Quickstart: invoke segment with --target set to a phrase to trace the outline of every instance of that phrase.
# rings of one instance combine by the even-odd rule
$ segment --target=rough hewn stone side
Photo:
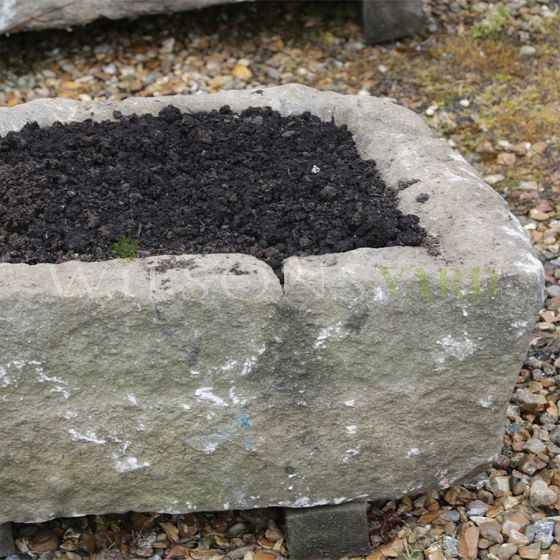
[[[526,350],[528,336],[542,300],[542,270],[518,221],[510,214],[504,201],[480,179],[473,169],[408,110],[379,99],[322,93],[298,85],[263,90],[153,99],[130,99],[114,107],[123,113],[156,112],[168,103],[197,112],[230,104],[234,110],[268,104],[286,114],[308,111],[351,128],[363,158],[375,158],[388,185],[399,189],[402,210],[418,214],[434,241],[426,248],[362,249],[342,254],[286,259],[284,287],[266,264],[245,255],[157,257],[133,261],[31,266],[0,264],[0,434],[0,521],[29,521],[76,514],[142,510],[177,512],[270,506],[298,507],[395,496],[449,484],[482,471],[499,449],[506,404]],[[67,100],[43,100],[0,111],[0,135],[27,123],[111,118],[113,109]],[[415,201],[419,193],[430,194],[425,204]]]

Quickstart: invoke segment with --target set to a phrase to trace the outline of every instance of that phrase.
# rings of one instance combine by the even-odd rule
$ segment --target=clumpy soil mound
[[[279,274],[283,258],[346,251],[357,248],[421,244],[424,234],[415,215],[403,215],[396,207],[395,195],[382,181],[373,162],[360,159],[350,132],[309,114],[285,117],[270,109],[250,108],[236,115],[227,107],[208,113],[184,114],[172,106],[164,108],[157,116],[117,116],[117,121],[97,123],[90,121],[40,128],[35,122],[0,139],[0,261],[32,264],[44,262],[57,263],[74,259],[97,261],[121,256],[118,251],[132,247],[140,255],[234,252],[250,254],[266,261]]]

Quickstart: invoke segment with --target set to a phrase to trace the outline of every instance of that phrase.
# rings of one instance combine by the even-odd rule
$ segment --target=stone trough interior
[[[299,85],[274,88],[174,98],[129,99],[112,108],[65,100],[41,100],[0,111],[0,137],[35,120],[43,127],[58,121],[112,120],[114,108],[124,115],[156,113],[169,104],[184,112],[210,111],[228,104],[235,113],[250,107],[270,107],[285,116],[310,112],[324,121],[347,125],[363,160],[374,159],[381,177],[396,194],[401,213],[417,215],[432,241],[416,247],[364,247],[344,252],[289,257],[283,261],[284,284],[264,261],[244,254],[162,255],[123,261],[0,264],[0,381],[2,448],[0,452],[0,521],[32,522],[56,517],[131,510],[169,512],[210,511],[264,507],[306,508],[396,497],[473,478],[490,463],[499,448],[505,410],[542,297],[543,272],[522,229],[505,204],[443,140],[435,138],[419,117],[387,100],[320,92]],[[95,465],[95,472],[82,468],[83,464]]]
[[[288,257],[344,252],[362,247],[417,246],[425,242],[425,232],[419,225],[417,216],[402,214],[396,207],[396,193],[384,184],[373,161],[359,157],[350,131],[310,114],[284,116],[268,108],[250,108],[237,115],[224,105],[217,112],[183,113],[173,106],[165,106],[157,115],[123,116],[115,113],[116,120],[99,123],[88,121],[40,128],[37,124],[26,125],[21,131],[8,133],[0,143],[3,171],[1,260],[12,263],[59,263],[71,260],[100,261],[108,259],[169,254],[245,253],[263,260],[281,277],[282,261]],[[425,194],[418,198],[422,202],[430,198]]]

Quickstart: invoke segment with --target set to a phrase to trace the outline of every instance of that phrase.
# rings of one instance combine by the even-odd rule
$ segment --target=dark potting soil
[[[107,260],[131,251],[140,255],[233,252],[251,254],[266,261],[279,274],[282,260],[291,255],[315,255],[367,247],[420,244],[425,236],[416,216],[402,214],[396,207],[396,195],[382,182],[374,162],[360,159],[350,132],[309,114],[285,117],[270,109],[250,108],[236,115],[227,107],[209,113],[183,114],[172,106],[164,108],[157,116],[133,116],[100,123],[90,121],[40,128],[35,122],[0,139],[0,262],[55,263],[76,259],[87,261]]]

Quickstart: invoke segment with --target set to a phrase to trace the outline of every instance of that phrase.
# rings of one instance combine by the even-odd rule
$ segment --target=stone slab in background
[[[33,30],[53,28],[63,28],[78,25],[83,25],[100,18],[118,19],[127,17],[151,14],[166,13],[201,8],[219,4],[244,1],[242,0],[97,0],[0,0],[0,34],[25,30]]]
[[[0,34],[20,31],[67,27],[86,24],[100,18],[117,19],[148,14],[166,13],[200,8],[218,4],[238,2],[243,0],[84,0],[78,2],[67,0],[0,0]],[[422,0],[364,0],[362,13],[366,40],[370,42],[386,41],[421,32],[424,27]]]
[[[509,212],[506,204],[444,140],[438,139],[416,114],[387,100],[322,92],[301,86],[283,86],[261,90],[160,98],[131,98],[110,108],[71,100],[39,100],[0,111],[0,136],[35,120],[42,124],[112,118],[114,109],[126,114],[158,111],[169,104],[194,112],[230,105],[235,112],[250,106],[270,106],[285,115],[307,111],[350,128],[362,157],[375,159],[388,186],[399,190],[399,207],[418,216],[433,240],[425,247],[395,247],[285,260],[283,287],[268,265],[244,254],[140,258],[130,263],[0,264],[0,430],[3,439],[0,449],[0,521],[36,521],[53,517],[133,510],[175,512],[275,506],[296,508],[399,496],[453,484],[485,469],[500,448],[506,406],[527,348],[528,338],[543,297],[543,272],[518,221]]]

